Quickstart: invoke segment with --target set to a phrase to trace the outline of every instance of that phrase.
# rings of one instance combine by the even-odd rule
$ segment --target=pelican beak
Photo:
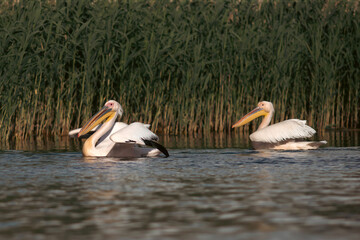
[[[262,116],[266,116],[268,113],[266,111],[259,107],[256,108],[247,114],[243,117],[231,127],[233,128],[242,126],[258,117]]]
[[[105,120],[110,119],[112,119],[109,117],[115,116],[116,112],[112,109],[106,106],[104,106],[98,113],[93,116],[92,117],[82,128],[78,134],[78,138],[79,137],[86,134],[96,126]]]

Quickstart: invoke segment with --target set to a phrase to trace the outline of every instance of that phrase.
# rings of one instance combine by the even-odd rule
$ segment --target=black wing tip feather
[[[169,154],[166,148],[160,144],[152,140],[142,139],[147,146],[155,147],[156,148],[162,152],[165,156],[165,157],[169,157]]]

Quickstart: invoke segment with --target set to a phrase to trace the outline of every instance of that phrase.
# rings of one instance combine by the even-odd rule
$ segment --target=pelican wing
[[[137,122],[135,122],[121,129],[110,136],[110,138],[113,142],[118,143],[134,142],[138,144],[145,145],[144,139],[147,140],[151,140],[158,141],[158,136],[151,131],[149,129],[150,125]]]
[[[128,126],[128,124],[121,122],[116,122],[111,130],[105,134],[101,137],[100,138],[97,143],[97,145],[101,143],[109,144],[108,143],[108,141],[111,141],[110,137],[115,133],[124,128]]]
[[[274,124],[259,130],[250,135],[251,141],[258,142],[275,143],[286,140],[293,139],[299,139],[312,137],[316,132],[315,130],[307,125],[305,120],[294,119],[290,119],[279,123]]]

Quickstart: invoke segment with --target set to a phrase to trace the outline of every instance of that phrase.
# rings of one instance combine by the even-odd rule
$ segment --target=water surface
[[[50,141],[21,145],[17,144],[5,147],[0,152],[0,238],[7,239],[196,239],[357,239],[360,234],[360,148],[354,138],[345,134],[339,146],[327,136],[328,145],[322,149],[310,151],[252,151],[246,137],[213,136],[209,138],[170,137],[161,139],[170,149],[170,158],[126,160],[99,158],[83,158],[80,152],[81,141]]]

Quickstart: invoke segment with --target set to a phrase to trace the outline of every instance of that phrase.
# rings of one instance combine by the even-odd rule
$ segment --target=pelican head
[[[121,105],[117,102],[113,100],[108,100],[105,104],[103,108],[97,113],[93,116],[91,118],[82,128],[78,134],[78,137],[84,135],[94,128],[96,126],[104,121],[109,121],[116,118],[119,114],[121,116],[123,112]]]
[[[272,103],[267,101],[262,101],[258,103],[258,107],[257,107],[250,112],[248,113],[232,126],[232,128],[239,127],[244,125],[257,118],[261,116],[268,116],[270,113],[271,117],[274,112],[274,108]]]
[[[122,116],[123,112],[123,109],[121,105],[117,101],[113,100],[110,100],[106,102],[104,106],[104,107],[107,106],[107,107],[112,109],[117,112],[118,115],[121,116]]]

